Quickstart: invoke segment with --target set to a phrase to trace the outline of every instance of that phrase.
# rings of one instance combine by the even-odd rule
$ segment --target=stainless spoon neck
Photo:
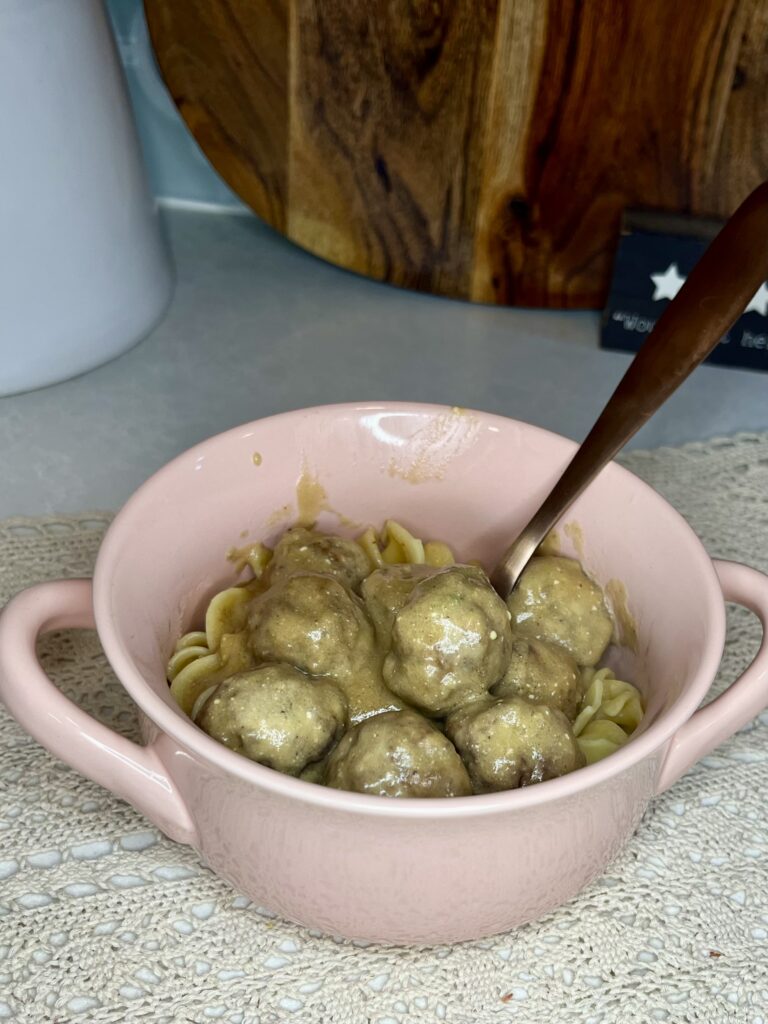
[[[495,589],[505,600],[510,595],[517,583],[520,576],[549,529],[542,532],[536,521],[532,520],[505,554],[503,558],[494,571],[491,581]]]

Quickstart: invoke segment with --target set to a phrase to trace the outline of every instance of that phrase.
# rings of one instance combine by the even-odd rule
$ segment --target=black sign
[[[721,225],[715,222],[640,211],[630,211],[625,214],[615,261],[611,289],[602,320],[601,343],[603,348],[636,352],[668,303],[675,295]],[[705,361],[709,363],[768,371],[768,284],[763,283],[742,316]]]

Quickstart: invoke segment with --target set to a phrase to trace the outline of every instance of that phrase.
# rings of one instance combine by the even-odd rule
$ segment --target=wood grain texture
[[[664,0],[280,0],[145,0],[152,39],[164,77],[188,125],[217,170],[259,215],[298,244],[341,266],[399,285],[485,303],[596,309],[604,300],[621,211],[628,205],[726,217],[768,172],[768,0],[711,0],[674,4]]]
[[[177,107],[211,163],[237,194],[278,231],[285,232],[288,196],[289,0],[184,0],[180,3],[149,3],[146,8],[156,52]]]
[[[735,41],[735,54],[729,63],[730,89],[724,92],[725,106],[722,125],[713,151],[711,163],[698,185],[697,204],[705,211],[724,213],[734,208],[758,180],[768,177],[768,4],[763,0],[753,0],[744,4],[740,24],[741,33]]]
[[[372,4],[365,0],[333,4],[323,0],[311,0],[297,5],[292,104],[289,235],[315,252],[352,267],[361,255],[366,272],[400,285],[462,295],[468,291],[472,259],[472,243],[482,153],[472,143],[474,125],[480,120],[489,82],[494,22],[493,9],[475,0],[457,0],[447,12],[431,0],[408,5]]]

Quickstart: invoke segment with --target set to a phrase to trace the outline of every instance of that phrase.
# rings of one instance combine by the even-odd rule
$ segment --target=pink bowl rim
[[[151,496],[180,465],[215,447],[249,436],[263,424],[285,422],[309,415],[337,416],[375,412],[406,412],[416,415],[438,415],[452,408],[442,404],[380,401],[329,404],[297,409],[264,417],[211,436],[179,454],[149,477],[129,498],[110,524],[99,550],[94,575],[94,612],[98,635],[115,675],[141,710],[163,732],[210,764],[242,781],[295,800],[334,811],[397,818],[446,819],[512,812],[575,796],[615,778],[655,753],[696,711],[716,676],[725,642],[725,602],[714,566],[704,547],[685,519],[656,491],[630,471],[612,461],[604,471],[649,494],[662,515],[676,520],[682,527],[688,552],[700,566],[703,586],[701,592],[710,623],[706,644],[701,653],[699,666],[681,697],[639,736],[605,759],[563,777],[518,790],[448,799],[393,799],[332,789],[281,774],[227,749],[162,700],[135,668],[129,651],[110,614],[110,574],[127,532],[141,536],[130,524]],[[464,410],[489,425],[512,424],[556,442],[567,451],[576,449],[576,442],[533,424],[480,410]]]

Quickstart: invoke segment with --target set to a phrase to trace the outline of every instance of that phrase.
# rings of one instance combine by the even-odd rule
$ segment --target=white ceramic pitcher
[[[148,188],[123,74],[102,0],[0,0],[0,395],[32,389],[79,374],[113,358],[141,339],[161,317],[172,291],[172,274],[153,199]]]

